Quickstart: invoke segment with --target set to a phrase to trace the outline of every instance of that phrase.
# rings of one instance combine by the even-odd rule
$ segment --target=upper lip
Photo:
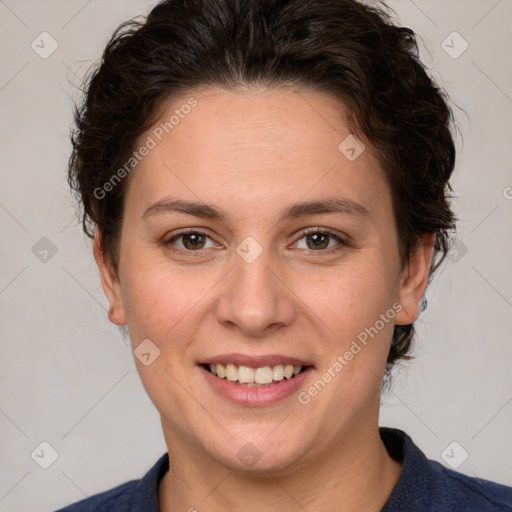
[[[238,366],[249,366],[247,367],[257,368],[265,366],[286,365],[288,364],[296,366],[312,366],[311,362],[293,357],[279,354],[259,355],[250,356],[245,354],[232,353],[230,354],[222,354],[202,360],[199,364],[215,364],[219,363],[224,364],[234,364]]]

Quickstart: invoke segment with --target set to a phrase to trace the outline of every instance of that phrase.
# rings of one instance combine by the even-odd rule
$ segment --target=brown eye
[[[326,230],[317,228],[304,232],[295,245],[296,248],[303,249],[323,254],[330,254],[341,250],[348,245],[344,240],[344,239],[337,235]]]
[[[312,234],[306,235],[307,244],[309,249],[324,249],[328,247],[331,235],[323,233],[316,233]]]
[[[215,244],[207,234],[196,230],[190,230],[183,232],[177,233],[169,239],[162,242],[162,245],[174,250],[185,252],[192,252],[210,248],[215,246]],[[206,245],[210,243],[209,247]]]
[[[202,249],[205,243],[204,239],[204,235],[197,233],[189,233],[180,236],[183,240],[183,245],[188,249],[194,250],[197,249]]]

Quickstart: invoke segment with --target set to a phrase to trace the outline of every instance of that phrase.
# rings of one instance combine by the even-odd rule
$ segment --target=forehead
[[[127,192],[131,199],[141,203],[155,202],[166,196],[181,197],[222,205],[222,209],[275,208],[305,198],[312,200],[335,195],[341,195],[370,208],[376,201],[389,206],[389,193],[381,170],[369,144],[357,140],[351,133],[346,123],[344,106],[334,98],[323,93],[308,90],[270,89],[229,91],[213,88],[191,91],[167,103],[159,119],[140,139],[141,143],[151,138],[154,146],[138,165],[130,177],[132,184]]]
[[[313,163],[310,159],[321,162],[329,157],[334,158],[339,156],[338,145],[350,133],[344,121],[344,106],[330,96],[317,92],[288,88],[227,90],[208,88],[176,99],[168,105],[154,129],[166,121],[173,112],[183,110],[192,96],[197,102],[197,106],[181,119],[171,132],[163,134],[174,147],[184,145],[191,150],[187,155],[181,153],[180,158],[198,164],[207,156],[214,155],[216,160],[230,166],[239,159],[244,159],[243,167],[263,172],[269,169],[268,164],[275,161],[275,167],[296,161],[298,157],[307,158],[307,164]],[[252,154],[266,158],[267,167],[260,166],[257,159],[250,164],[249,159]]]

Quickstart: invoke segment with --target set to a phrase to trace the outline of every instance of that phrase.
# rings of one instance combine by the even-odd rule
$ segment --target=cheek
[[[357,264],[341,266],[316,280],[310,275],[303,281],[297,293],[314,313],[309,315],[321,330],[318,352],[320,364],[318,370],[317,379],[301,390],[300,403],[307,404],[310,422],[318,421],[317,427],[328,437],[337,435],[339,424],[350,424],[361,411],[373,411],[380,395],[380,376],[384,369],[393,330],[393,284],[383,266],[372,257],[363,265]],[[389,314],[384,322],[379,315]]]
[[[158,356],[147,366],[135,357],[135,361],[141,381],[149,397],[159,411],[178,410],[184,412],[194,407],[188,394],[183,393],[182,384],[188,371],[194,366],[189,351],[197,337],[197,331],[207,306],[204,299],[213,283],[194,273],[153,260],[144,265],[142,257],[138,257],[132,267],[126,267],[123,295],[132,346],[136,356],[138,346],[148,339],[157,347]]]
[[[123,286],[123,298],[133,345],[148,337],[163,350],[179,351],[184,342],[183,331],[188,332],[188,337],[192,333],[191,326],[198,323],[197,318],[205,298],[212,289],[216,281],[216,273],[196,272],[192,269],[169,264],[164,260],[140,256],[128,261],[125,270]]]
[[[367,327],[371,326],[378,320],[380,315],[390,308],[393,304],[394,290],[392,282],[379,264],[375,263],[371,265],[349,265],[330,270],[328,275],[317,279],[312,275],[307,279],[297,280],[296,287],[299,295],[304,301],[323,321],[330,334],[340,341],[352,339]]]
[[[333,410],[343,409],[347,415],[352,414],[354,409],[371,400],[380,393],[380,376],[384,369],[393,333],[393,319],[395,312],[392,307],[393,303],[393,284],[385,270],[376,260],[372,259],[372,265],[346,265],[320,280],[320,286],[301,289],[300,293],[305,297],[304,301],[321,321],[316,321],[324,333],[319,350],[321,365],[318,378],[327,385],[315,406],[321,409],[325,403],[338,404]],[[388,315],[384,320],[380,319],[387,311]],[[308,279],[309,284],[313,284],[314,279]],[[304,391],[316,393],[316,389]]]

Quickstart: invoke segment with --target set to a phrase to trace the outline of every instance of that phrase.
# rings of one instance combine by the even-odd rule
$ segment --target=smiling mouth
[[[203,366],[206,370],[220,378],[232,382],[237,385],[245,387],[268,387],[278,384],[284,380],[289,380],[306,370],[309,366],[286,365],[280,364],[272,366],[264,366],[256,368],[240,365],[240,366],[230,363],[226,364],[216,363],[214,364],[204,364]]]

